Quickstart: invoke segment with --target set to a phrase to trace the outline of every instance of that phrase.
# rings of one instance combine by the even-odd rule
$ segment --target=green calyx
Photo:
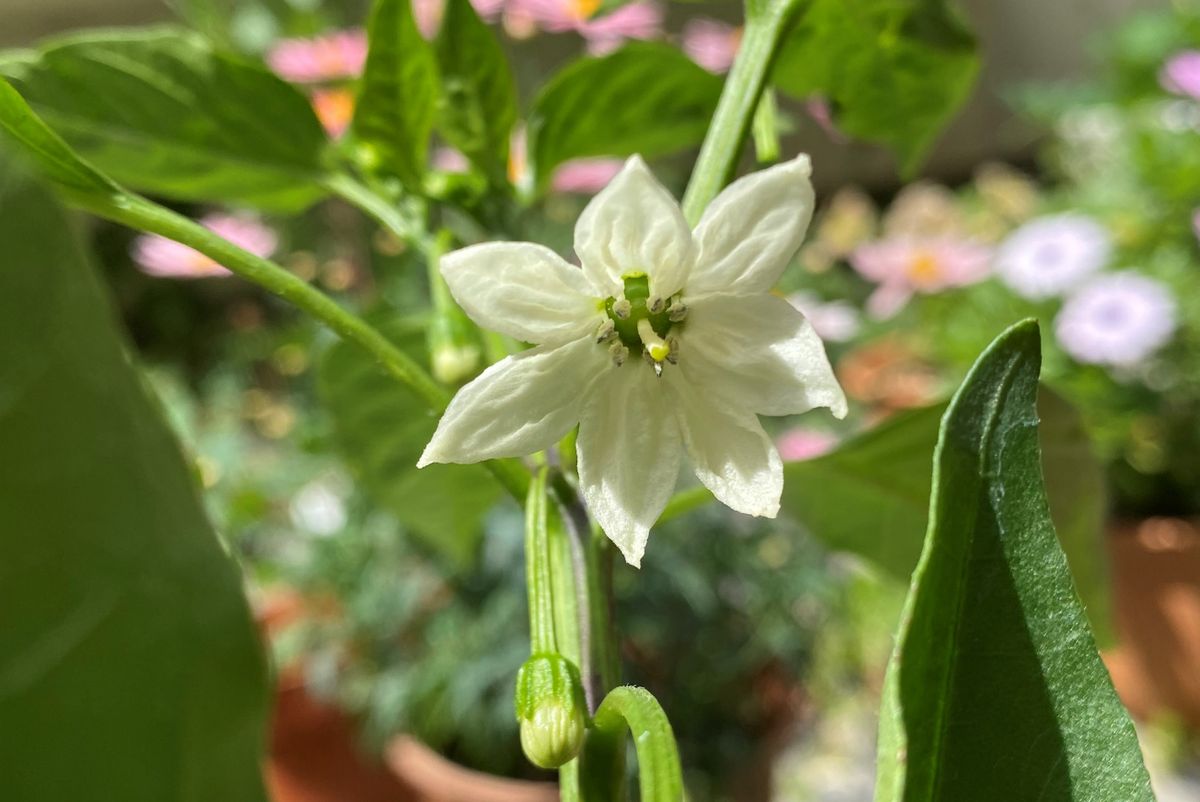
[[[543,652],[532,656],[523,664],[518,674],[515,701],[515,711],[520,727],[520,738],[523,750],[531,762],[542,768],[558,768],[578,755],[583,743],[586,724],[586,704],[578,671],[572,663],[561,655]]]
[[[624,288],[624,299],[629,302],[629,315],[621,317],[614,308],[619,299],[609,297],[604,303],[605,312],[615,325],[616,333],[622,343],[635,354],[640,353],[643,349],[644,345],[637,326],[641,320],[648,320],[651,327],[658,336],[665,339],[674,325],[667,311],[673,299],[662,299],[661,308],[655,312],[651,312],[648,306],[650,302],[648,278],[645,273],[634,273],[623,276]]]

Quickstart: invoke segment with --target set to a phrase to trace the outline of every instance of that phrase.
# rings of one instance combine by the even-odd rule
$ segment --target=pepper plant
[[[941,0],[749,0],[740,52],[723,84],[664,43],[637,43],[569,65],[538,89],[527,109],[529,180],[512,184],[505,171],[520,98],[502,47],[467,0],[448,0],[436,38],[424,38],[407,0],[375,0],[368,24],[369,48],[348,135],[330,142],[304,96],[259,65],[186,30],[91,31],[0,57],[0,125],[9,148],[50,182],[72,207],[185,245],[299,308],[366,355],[426,411],[428,443],[410,466],[479,462],[490,475],[462,474],[505,491],[525,507],[531,654],[516,680],[521,746],[534,765],[559,770],[563,800],[623,800],[630,743],[642,800],[675,802],[686,796],[669,715],[646,690],[622,685],[610,586],[617,551],[631,566],[652,558],[654,524],[713,499],[748,515],[775,516],[794,472],[787,470],[757,417],[847,408],[820,341],[802,315],[770,292],[802,241],[814,204],[810,159],[800,155],[733,181],[752,131],[760,158],[774,162],[780,149],[774,91],[828,97],[845,132],[891,145],[911,170],[969,88],[976,66],[971,36]],[[0,353],[0,432],[4,440],[4,607],[31,615],[0,638],[4,776],[13,799],[108,798],[262,798],[256,769],[265,684],[234,574],[201,515],[184,470],[134,373],[70,236],[32,244],[27,235],[68,226],[52,200],[27,177],[0,184],[0,230],[11,258],[0,277],[12,313]],[[1038,329],[1019,322],[985,351],[940,420],[928,525],[886,685],[880,728],[878,800],[1151,800],[1132,725],[1111,689],[1049,518],[1037,439]],[[425,347],[415,349],[278,264],[238,246],[150,197],[297,212],[328,196],[350,203],[423,258],[429,271]],[[515,242],[558,165],[595,154],[628,157],[627,165],[589,205],[576,225],[577,266],[543,245]],[[123,736],[69,773],[53,770],[62,711],[92,711]],[[154,607],[191,624],[172,657],[123,650]],[[642,161],[700,146],[680,205]],[[96,661],[132,659],[152,701],[133,727],[121,717],[130,679],[95,669]],[[433,135],[463,152],[472,170],[456,177],[429,167]],[[61,606],[47,600],[36,566],[62,563]],[[896,553],[881,529],[859,533],[862,553]],[[702,486],[674,494],[684,453]],[[47,452],[71,455],[43,471],[20,470]],[[121,500],[145,498],[138,515],[122,518]],[[468,498],[428,484],[446,507]],[[63,424],[40,425],[40,413],[64,415]],[[806,479],[821,492],[820,462]],[[72,488],[56,500],[56,479]]]

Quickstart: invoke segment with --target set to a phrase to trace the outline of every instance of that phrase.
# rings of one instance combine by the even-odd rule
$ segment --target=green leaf
[[[443,22],[435,46],[441,78],[441,94],[438,104],[438,129],[448,142],[460,150],[495,183],[502,184],[506,181],[510,136],[517,117],[517,100],[515,80],[507,58],[493,30],[480,19],[469,0],[447,0]]]
[[[945,0],[811,0],[777,57],[771,81],[783,91],[801,99],[819,93],[835,104],[837,126],[847,134],[886,145],[895,151],[906,174],[914,173],[939,132],[968,96],[980,67],[974,38]]]
[[[700,144],[721,93],[722,80],[699,67],[677,49],[661,43],[631,42],[609,56],[582,58],[555,75],[535,99],[529,121],[530,157],[539,189],[549,184],[555,168],[568,160],[585,157],[642,155],[648,159]]]
[[[82,160],[52,131],[33,112],[17,91],[4,79],[0,78],[0,126],[20,147],[23,153],[29,157],[43,174],[61,188],[80,197],[111,197],[120,193],[120,189],[108,179]]]
[[[348,343],[336,343],[323,355],[318,368],[318,395],[332,417],[337,447],[368,493],[429,545],[461,566],[473,559],[482,531],[481,517],[500,499],[501,490],[489,472],[477,465],[431,465],[418,471],[414,465],[438,422],[421,399],[382,370],[369,354]],[[425,354],[424,332],[385,326],[381,329],[414,357]]]
[[[36,113],[86,159],[120,183],[141,191],[186,200],[245,203],[280,210],[299,210],[321,197],[322,153],[327,140],[306,97],[260,65],[215,52],[198,36],[165,28],[136,31],[100,31],[54,41],[43,46],[37,59],[5,64],[3,68]]]
[[[438,94],[438,79],[433,49],[421,35],[416,25],[409,0],[376,0],[368,25],[369,52],[362,78],[352,126],[352,135],[356,141],[368,148],[379,169],[398,178],[410,187],[418,187],[426,169],[429,138],[434,124]]]
[[[1035,405],[1041,356],[1037,324],[1029,320],[1008,330],[983,353],[952,401],[943,420],[936,452],[930,528],[910,591],[885,687],[880,729],[877,802],[1076,800],[1083,802],[1139,802],[1153,799],[1132,723],[1119,702],[1095,646],[1051,523],[1042,477]]]
[[[6,253],[0,272],[0,521],[0,698],[0,749],[5,799],[32,802],[90,799],[154,802],[169,800],[264,800],[259,762],[263,748],[268,689],[264,660],[237,569],[205,519],[193,479],[170,432],[130,363],[109,302],[79,250],[68,219],[48,193],[19,175],[0,157],[0,238]]]
[[[907,581],[918,561],[928,520],[933,452],[945,403],[899,413],[820,458],[786,464],[782,508],[832,549],[858,554],[901,581]],[[1108,580],[1102,540],[1107,505],[1104,467],[1095,455],[1077,410],[1052,391],[1043,386],[1038,398],[1043,466],[1049,493],[1051,513],[1075,580],[1099,640],[1106,645],[1113,637]]]

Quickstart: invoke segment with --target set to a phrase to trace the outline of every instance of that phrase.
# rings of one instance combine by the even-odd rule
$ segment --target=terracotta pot
[[[1144,719],[1165,715],[1176,717],[1194,729],[1200,729],[1200,520],[1162,517],[1132,522],[1120,522],[1112,527],[1108,540],[1113,574],[1115,613],[1120,646],[1104,656],[1120,697],[1134,715]]]
[[[412,788],[421,802],[557,802],[559,796],[556,784],[502,778],[464,768],[448,760],[411,737],[401,735],[389,743],[384,756],[386,764],[405,785]]]

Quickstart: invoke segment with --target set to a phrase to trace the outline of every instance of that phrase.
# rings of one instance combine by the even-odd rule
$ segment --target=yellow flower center
[[[599,9],[603,0],[568,0],[570,11],[575,18],[580,21],[584,21],[590,19]]]
[[[912,258],[907,271],[907,275],[912,284],[920,286],[930,285],[938,281],[942,275],[941,265],[936,257],[928,251],[920,251]]]

